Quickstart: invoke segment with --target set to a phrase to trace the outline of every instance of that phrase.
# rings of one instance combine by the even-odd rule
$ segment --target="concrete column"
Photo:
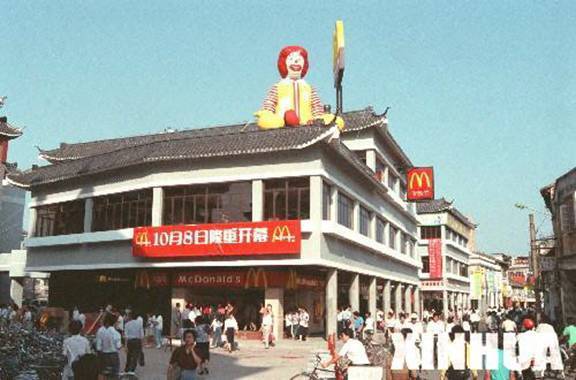
[[[359,229],[360,223],[360,204],[358,201],[354,201],[353,214],[353,223],[352,230],[358,232],[360,228]]]
[[[405,291],[405,312],[409,314],[413,313],[412,312],[412,290],[413,286],[409,285],[407,285]]]
[[[22,307],[23,302],[24,298],[24,278],[13,278],[11,279],[10,290],[10,296],[13,302],[16,304],[20,307]]]
[[[395,312],[398,317],[398,315],[399,313],[403,311],[402,308],[402,284],[398,283],[396,286],[395,291],[395,298],[396,308]]]
[[[353,273],[355,274],[351,274],[351,281],[349,289],[349,303],[351,307],[352,311],[359,311],[360,305],[359,306],[360,296],[360,278],[359,274]]]
[[[457,294],[456,303],[456,309],[463,309],[463,303],[462,301],[463,297],[463,293],[459,293]]]
[[[84,227],[83,231],[86,233],[91,232],[92,232],[93,209],[93,198],[86,198],[85,201],[84,225]]]
[[[383,298],[383,310],[385,314],[387,314],[391,308],[391,281],[389,280],[385,280],[384,285],[382,296]]]
[[[321,243],[322,233],[321,231],[323,215],[323,180],[321,176],[310,176],[310,205],[311,235],[308,240],[310,244],[309,250],[305,253],[310,257],[314,256],[315,257],[320,258],[321,254]]]
[[[37,212],[36,208],[31,207],[27,210],[29,210],[28,231],[28,237],[34,237],[36,233],[35,229],[36,229]]]
[[[163,188],[159,187],[153,188],[152,212],[152,226],[161,226],[163,223],[163,209],[164,193]]]
[[[273,328],[274,334],[277,339],[283,339],[284,315],[283,307],[284,303],[284,288],[265,288],[265,305],[272,305],[273,314],[274,318],[273,322],[274,324]]]
[[[377,291],[377,281],[376,277],[371,277],[370,280],[368,292],[368,309],[374,319],[376,317],[377,307],[376,308],[377,302],[376,303]]]
[[[445,317],[448,315],[448,311],[449,307],[448,302],[448,294],[447,290],[444,289],[443,292],[443,313]]]
[[[325,293],[326,305],[326,335],[327,339],[331,334],[337,333],[337,312],[338,302],[337,298],[338,294],[338,273],[336,269],[329,269],[327,274],[326,281]]]
[[[420,318],[421,314],[421,309],[420,292],[420,288],[418,287],[417,286],[414,290],[414,311]]]
[[[252,180],[252,221],[263,221],[264,217],[264,185],[262,180]]]
[[[371,149],[366,151],[366,164],[371,170],[375,172],[376,170],[376,154],[375,150]]]
[[[331,188],[331,201],[330,220],[333,222],[337,222],[338,218],[338,192],[337,188],[334,184]]]

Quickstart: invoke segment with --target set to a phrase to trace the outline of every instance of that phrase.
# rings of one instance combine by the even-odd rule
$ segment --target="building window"
[[[410,239],[409,242],[409,251],[410,257],[414,258],[415,256],[415,250],[416,242],[414,240]]]
[[[36,207],[36,220],[34,232],[34,236],[40,237],[45,236],[51,236],[73,234],[84,232],[84,225],[85,203],[83,199],[73,201]]]
[[[398,229],[391,225],[389,227],[389,238],[388,243],[389,241],[389,247],[392,249],[396,249],[396,240]]]
[[[396,188],[396,184],[398,180],[398,179],[389,169],[388,174],[388,186],[391,190],[395,190]]]
[[[421,261],[422,259],[422,273],[429,273],[430,271],[429,261],[429,257],[427,256],[422,256]]]
[[[367,151],[365,150],[360,150],[356,151],[353,151],[354,153],[358,158],[361,161],[366,165],[367,159],[366,160]]]
[[[153,192],[151,188],[142,190],[103,196],[93,198],[93,220],[92,231],[101,231],[151,225],[152,209],[152,202]]]
[[[407,188],[405,184],[401,182],[400,187],[400,192],[399,194],[401,199],[406,200],[407,196]]]
[[[421,226],[420,229],[420,234],[422,239],[426,239],[441,238],[441,226]]]
[[[384,240],[385,238],[385,228],[386,222],[380,218],[376,218],[376,238],[375,236],[376,241],[382,244],[386,243],[385,242]]]
[[[407,237],[405,233],[401,232],[400,235],[401,235],[400,250],[402,254],[406,254],[407,252],[407,243],[408,245]]]
[[[386,175],[386,166],[382,163],[380,159],[376,159],[376,165],[375,176],[381,183],[385,184],[386,182],[385,173]]]
[[[362,235],[369,236],[370,234],[370,226],[371,214],[369,210],[368,210],[364,207],[360,206],[359,224],[359,231]]]
[[[353,219],[354,203],[352,199],[341,193],[338,193],[338,223],[351,229],[353,229]]]
[[[310,218],[310,190],[308,177],[296,178],[276,180],[268,180],[264,181],[264,211],[264,216],[265,220],[297,220]]]
[[[323,203],[322,208],[323,220],[329,220],[331,219],[332,197],[332,187],[328,184],[325,182],[323,182]]]
[[[461,264],[460,267],[460,276],[464,277],[468,277],[468,266],[464,264]]]
[[[561,232],[565,233],[566,232],[570,232],[576,229],[576,219],[574,201],[573,197],[571,196],[566,201],[561,204],[559,208],[560,212],[560,228]]]
[[[164,188],[164,194],[163,224],[169,225],[247,221],[252,221],[252,187],[250,182],[238,182],[234,183],[228,183],[208,185],[182,186]]]

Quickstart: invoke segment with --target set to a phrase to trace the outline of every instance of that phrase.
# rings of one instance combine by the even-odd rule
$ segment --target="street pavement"
[[[239,341],[239,350],[232,353],[229,353],[222,349],[212,349],[209,367],[210,374],[197,376],[201,379],[233,380],[252,379],[280,380],[289,378],[307,368],[316,351],[326,351],[327,346],[325,340],[320,338],[312,338],[304,342],[285,340],[279,342],[276,346],[266,350],[261,342],[252,340],[244,341]],[[146,366],[138,367],[136,371],[139,379],[150,380],[165,380],[170,354],[170,349],[145,348],[145,356]],[[121,354],[122,370],[124,365],[125,354]]]
[[[261,342],[253,340],[239,340],[239,351],[229,353],[222,349],[212,349],[209,367],[210,375],[198,375],[199,379],[228,380],[281,380],[288,379],[308,368],[317,351],[327,355],[327,345],[325,340],[321,338],[310,338],[305,342],[289,340],[281,340],[276,346],[266,350]],[[171,351],[167,349],[145,348],[146,366],[138,367],[136,373],[141,380],[165,380]],[[420,375],[420,380],[439,380],[439,371],[423,371]],[[122,370],[124,367],[125,354],[121,354]],[[478,378],[484,380],[484,372],[480,371]]]

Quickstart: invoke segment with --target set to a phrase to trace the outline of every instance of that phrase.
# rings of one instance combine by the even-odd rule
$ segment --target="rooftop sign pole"
[[[333,35],[333,63],[334,85],[336,89],[336,110],[335,114],[337,115],[342,113],[342,82],[345,64],[345,49],[344,28],[343,21],[337,20],[335,25],[335,29]]]

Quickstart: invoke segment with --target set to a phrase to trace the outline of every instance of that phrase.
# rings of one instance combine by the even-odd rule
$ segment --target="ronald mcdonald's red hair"
[[[306,74],[309,67],[308,59],[308,55],[307,51],[303,47],[297,46],[286,46],[280,51],[278,59],[278,69],[282,78],[285,78],[288,74],[288,70],[286,64],[286,59],[288,55],[294,52],[299,52],[304,59],[304,64],[301,75],[302,79]]]

